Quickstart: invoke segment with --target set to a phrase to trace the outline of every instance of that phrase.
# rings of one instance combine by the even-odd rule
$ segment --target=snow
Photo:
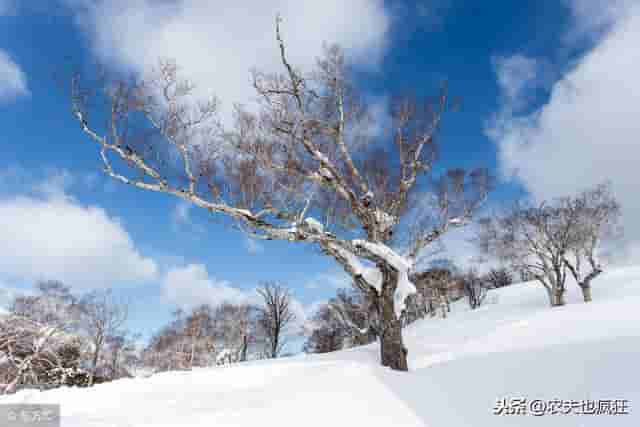
[[[382,228],[382,230],[386,230],[392,227],[396,220],[397,219],[393,216],[379,209],[376,209],[375,214],[376,221]]]
[[[383,278],[381,273],[377,267],[371,266],[371,267],[363,265],[355,254],[336,245],[331,245],[332,248],[340,253],[347,261],[353,270],[355,275],[361,275],[366,282],[378,292],[381,292]]]
[[[320,175],[325,178],[329,180],[331,180],[333,177],[332,173],[327,169],[323,167],[322,166],[319,170]]]
[[[394,293],[394,310],[397,317],[399,318],[406,306],[406,298],[416,292],[415,286],[409,279],[409,275],[410,271],[413,266],[412,262],[408,259],[400,255],[384,244],[370,242],[363,240],[357,239],[352,242],[357,247],[362,247],[376,255],[386,260],[398,273],[398,285]]]
[[[407,271],[411,269],[412,263],[406,258],[397,253],[387,246],[381,243],[375,243],[359,239],[354,239],[353,244],[357,247],[362,247],[379,257],[384,259],[398,271]]]
[[[69,388],[47,391],[23,390],[14,395],[0,397],[0,403],[59,403],[62,410],[62,427],[180,427],[276,425],[280,427],[298,426],[435,427],[467,427],[538,426],[553,427],[640,426],[640,373],[637,368],[640,340],[640,266],[603,273],[594,283],[592,304],[582,303],[579,290],[574,283],[568,283],[567,306],[548,308],[546,291],[533,281],[490,292],[487,304],[472,312],[463,300],[453,304],[448,319],[424,319],[406,328],[404,334],[409,353],[410,373],[395,372],[378,365],[379,350],[377,344],[324,355],[304,355],[274,360],[255,361],[223,367],[157,374],[149,378],[124,379],[87,389]],[[595,415],[495,416],[492,411],[498,399],[520,398],[546,400],[625,399],[629,401],[630,415]]]
[[[383,279],[381,271],[377,267],[373,266],[369,267],[361,266],[361,273],[366,282],[375,289],[379,294],[382,288]]]
[[[461,225],[465,223],[464,219],[459,217],[454,217],[456,218],[453,218],[448,221],[450,224],[457,225]]]
[[[223,348],[218,354],[216,358],[216,364],[219,365],[223,365],[228,363],[232,360],[234,353],[233,351],[227,348]]]
[[[304,219],[304,223],[313,231],[320,234],[324,232],[324,227],[322,223],[314,218],[310,217]]]

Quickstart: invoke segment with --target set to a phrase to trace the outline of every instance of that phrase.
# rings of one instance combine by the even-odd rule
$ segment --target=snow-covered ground
[[[377,366],[377,345],[323,355],[299,356],[271,361],[252,362],[229,368],[200,369],[192,372],[166,373],[147,378],[122,380],[88,389],[61,389],[44,392],[26,391],[0,398],[0,403],[60,403],[63,417],[62,427],[151,426],[193,427],[259,426],[386,427],[417,426],[451,427],[469,426],[640,426],[640,267],[608,272],[594,282],[593,303],[582,304],[578,288],[570,283],[567,307],[548,308],[544,289],[533,283],[520,284],[491,293],[486,305],[475,311],[468,310],[463,302],[455,303],[449,319],[429,319],[418,322],[404,331],[410,354],[410,373],[393,372]],[[584,400],[628,400],[629,415],[493,415],[496,400],[501,398]]]

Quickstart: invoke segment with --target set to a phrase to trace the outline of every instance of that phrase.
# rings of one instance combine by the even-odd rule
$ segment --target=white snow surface
[[[451,427],[552,426],[640,426],[640,371],[637,366],[640,353],[640,266],[603,273],[594,283],[592,303],[582,304],[578,287],[569,282],[568,305],[549,309],[545,290],[533,281],[490,292],[487,305],[471,312],[462,300],[454,304],[448,319],[425,319],[410,326],[403,332],[409,352],[410,373],[395,372],[378,365],[377,344],[324,355],[303,355],[269,361],[247,362],[233,366],[158,374],[148,378],[124,379],[87,389],[67,388],[42,392],[27,390],[0,398],[0,403],[60,403],[63,427],[159,427],[330,426],[402,427],[409,426]],[[629,403],[629,415],[547,415],[540,417],[521,415],[502,416],[492,415],[497,399],[519,397],[529,399],[603,400],[626,399]]]

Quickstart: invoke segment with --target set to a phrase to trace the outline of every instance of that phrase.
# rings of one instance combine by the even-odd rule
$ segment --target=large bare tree
[[[275,28],[282,73],[253,72],[253,85],[258,96],[257,105],[235,108],[233,127],[218,120],[218,102],[214,98],[206,102],[196,102],[192,85],[179,78],[177,65],[164,61],[150,78],[122,79],[94,82],[75,76],[72,80],[72,110],[83,131],[99,148],[105,172],[116,180],[140,189],[168,194],[216,214],[228,216],[237,227],[256,239],[281,240],[314,245],[338,262],[365,293],[375,292],[381,320],[381,364],[399,370],[408,370],[399,317],[405,297],[415,290],[407,278],[417,256],[451,228],[465,225],[486,196],[489,182],[486,170],[454,170],[440,175],[435,173],[436,136],[451,102],[445,89],[433,100],[395,99],[391,113],[393,129],[385,136],[373,131],[376,126],[365,99],[360,93],[341,49],[329,46],[312,70],[300,70],[289,62],[278,21]],[[108,120],[94,119],[94,113]],[[402,254],[393,248],[405,248]]]

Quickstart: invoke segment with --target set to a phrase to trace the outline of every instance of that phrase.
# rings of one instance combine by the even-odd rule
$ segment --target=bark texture
[[[408,352],[403,343],[401,321],[397,317],[394,310],[394,294],[397,287],[398,279],[398,274],[389,269],[384,274],[385,279],[379,299],[381,326],[380,345],[382,365],[395,370],[404,371],[408,371],[408,365],[407,358]]]

